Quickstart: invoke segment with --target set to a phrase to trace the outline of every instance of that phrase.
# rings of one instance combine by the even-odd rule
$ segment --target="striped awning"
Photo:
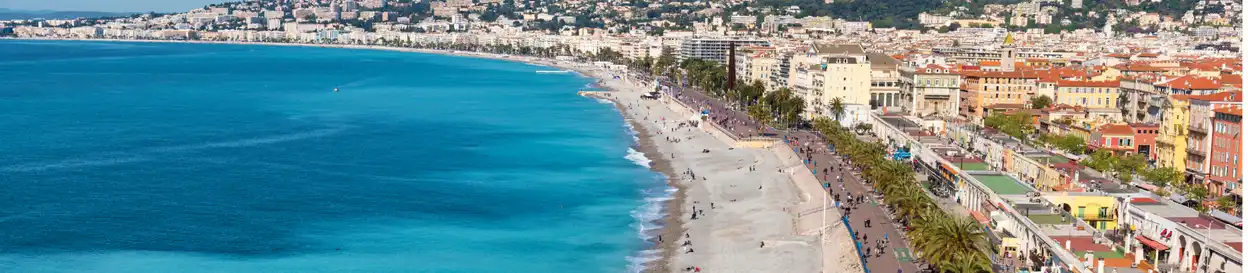
[[[985,216],[981,213],[977,211],[971,211],[970,213],[972,217],[976,219],[979,223],[984,224],[986,225],[990,223],[990,220]]]
[[[1161,243],[1143,236],[1144,235],[1138,235],[1134,238],[1139,241],[1145,245],[1158,251],[1168,250],[1169,247]]]

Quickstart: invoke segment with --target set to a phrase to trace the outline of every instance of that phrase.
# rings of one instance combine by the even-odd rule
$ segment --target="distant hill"
[[[87,11],[74,11],[28,10],[17,10],[0,8],[0,20],[14,20],[39,18],[48,19],[63,19],[86,18],[106,17],[125,16],[136,14],[129,12],[109,12]]]

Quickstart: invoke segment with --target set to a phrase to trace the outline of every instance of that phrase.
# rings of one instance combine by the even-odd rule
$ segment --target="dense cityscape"
[[[834,1],[788,1],[762,0],[649,2],[634,0],[521,1],[509,0],[275,0],[216,4],[180,13],[148,13],[112,18],[0,20],[0,36],[27,39],[104,39],[375,46],[465,51],[583,61],[605,69],[640,76],[668,94],[687,88],[732,102],[730,106],[772,127],[813,129],[832,137],[853,130],[875,134],[883,145],[862,151],[861,163],[887,158],[918,170],[917,175],[871,174],[873,182],[899,180],[914,185],[880,189],[886,201],[907,220],[924,218],[922,210],[975,220],[986,243],[968,249],[980,256],[940,256],[932,249],[946,249],[941,240],[912,238],[917,257],[947,272],[1004,272],[1007,264],[1035,272],[1242,272],[1242,121],[1241,2],[1226,0]],[[953,270],[970,259],[990,270]],[[837,147],[859,145],[853,136],[833,141]],[[911,237],[934,236],[917,227]],[[915,225],[936,220],[913,220]]]

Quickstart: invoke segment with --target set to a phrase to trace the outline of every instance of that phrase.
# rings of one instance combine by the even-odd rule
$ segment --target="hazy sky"
[[[27,10],[51,10],[74,11],[96,11],[119,12],[143,12],[147,11],[168,12],[185,11],[213,3],[227,2],[229,0],[0,0],[0,8]]]

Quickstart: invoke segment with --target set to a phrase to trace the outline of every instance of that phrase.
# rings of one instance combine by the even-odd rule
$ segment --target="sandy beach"
[[[680,125],[694,118],[696,111],[670,99],[641,99],[641,95],[653,88],[650,83],[635,81],[618,71],[611,71],[581,63],[567,62],[533,57],[471,52],[375,46],[194,41],[107,40],[131,42],[176,42],[318,47],[400,51],[516,61],[571,70],[598,81],[609,92],[595,92],[591,95],[613,101],[638,134],[639,150],[652,160],[651,168],[668,176],[670,186],[678,190],[665,207],[664,227],[654,239],[659,257],[647,263],[647,272],[862,272],[847,231],[839,222],[840,213],[821,197],[823,190],[815,176],[809,173],[799,157],[790,147],[779,141],[738,141],[705,122],[697,127]]]
[[[641,99],[641,95],[650,88],[625,76],[619,79],[590,70],[590,75],[602,80],[602,85],[612,91],[589,94],[613,100],[642,136],[642,146],[652,146],[644,153],[655,161],[651,168],[667,173],[679,191],[668,208],[670,213],[660,244],[662,259],[651,263],[650,272],[688,272],[692,270],[710,272],[862,272],[846,229],[840,225],[840,214],[834,209],[823,209],[822,189],[814,176],[806,171],[796,153],[779,141],[736,140],[706,123],[698,127],[680,125],[694,117],[695,111],[669,99]]]

